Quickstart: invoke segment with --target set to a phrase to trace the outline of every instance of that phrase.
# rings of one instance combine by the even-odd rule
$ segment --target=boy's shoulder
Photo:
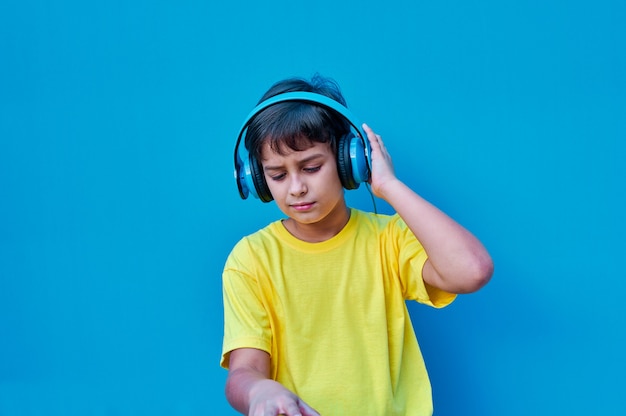
[[[402,218],[397,213],[391,214],[376,213],[352,208],[351,210],[352,214],[350,218],[354,218],[356,225],[360,227],[367,226],[371,226],[380,229],[384,229],[399,223],[402,227],[403,222]]]
[[[275,238],[275,236],[279,227],[282,226],[282,219],[271,222],[270,223],[255,231],[253,231],[241,237],[237,244],[238,245],[243,243],[264,240],[270,238]]]

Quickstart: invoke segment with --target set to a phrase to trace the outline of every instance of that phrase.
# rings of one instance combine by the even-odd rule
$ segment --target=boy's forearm
[[[396,211],[405,222],[425,248],[429,259],[424,271],[424,278],[426,282],[443,290],[455,293],[466,293],[475,291],[487,283],[493,273],[493,263],[488,253],[480,241],[464,228],[436,207],[424,199],[399,180],[395,180],[385,184],[385,189],[381,190],[382,196]]]
[[[292,392],[288,390],[281,384],[267,377],[262,373],[251,368],[240,368],[229,373],[226,388],[226,396],[232,407],[243,414],[273,414],[320,416],[317,412]]]
[[[250,393],[255,384],[262,380],[266,379],[264,375],[254,369],[240,368],[229,372],[226,384],[226,395],[227,399],[233,408],[243,414],[248,414],[250,403]]]

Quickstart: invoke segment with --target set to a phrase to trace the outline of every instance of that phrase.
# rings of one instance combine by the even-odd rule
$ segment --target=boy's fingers
[[[363,127],[367,135],[367,139],[368,139],[370,143],[379,143],[381,138],[368,126],[364,122]]]
[[[299,407],[296,403],[291,403],[285,406],[285,411],[280,415],[284,414],[286,416],[303,416]]]
[[[300,409],[303,411],[302,416],[319,416],[319,413],[303,401],[300,401]]]

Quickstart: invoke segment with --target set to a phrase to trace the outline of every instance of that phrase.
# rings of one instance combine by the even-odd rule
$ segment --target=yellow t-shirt
[[[436,307],[443,307],[453,301],[456,296],[424,284],[421,271],[427,256],[422,246],[399,216],[376,215],[352,209],[349,222],[339,234],[324,242],[310,243],[298,240],[285,229],[280,220],[239,241],[226,261],[223,276],[224,313],[225,324],[221,365],[227,369],[230,351],[240,348],[255,348],[268,352],[271,357],[271,377],[292,391],[323,415],[391,416],[432,415],[431,386],[404,300],[413,300]]]

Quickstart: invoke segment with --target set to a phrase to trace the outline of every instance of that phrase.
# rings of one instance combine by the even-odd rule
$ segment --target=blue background
[[[234,414],[223,397],[224,370],[219,369],[221,341],[221,268],[230,249],[240,237],[261,227],[280,214],[273,204],[239,200],[232,174],[232,151],[240,123],[266,89],[278,79],[322,73],[338,80],[353,112],[383,135],[399,174],[404,181],[475,233],[489,249],[497,265],[493,281],[479,293],[462,297],[443,311],[412,304],[410,308],[433,382],[436,415],[625,415],[625,320],[624,223],[626,108],[626,4],[622,1],[459,1],[418,2],[318,1],[211,2],[201,1],[63,1],[3,0],[0,11],[0,415],[179,415]],[[363,186],[347,195],[352,205],[365,209],[373,206]],[[390,208],[378,200],[379,212]]]

